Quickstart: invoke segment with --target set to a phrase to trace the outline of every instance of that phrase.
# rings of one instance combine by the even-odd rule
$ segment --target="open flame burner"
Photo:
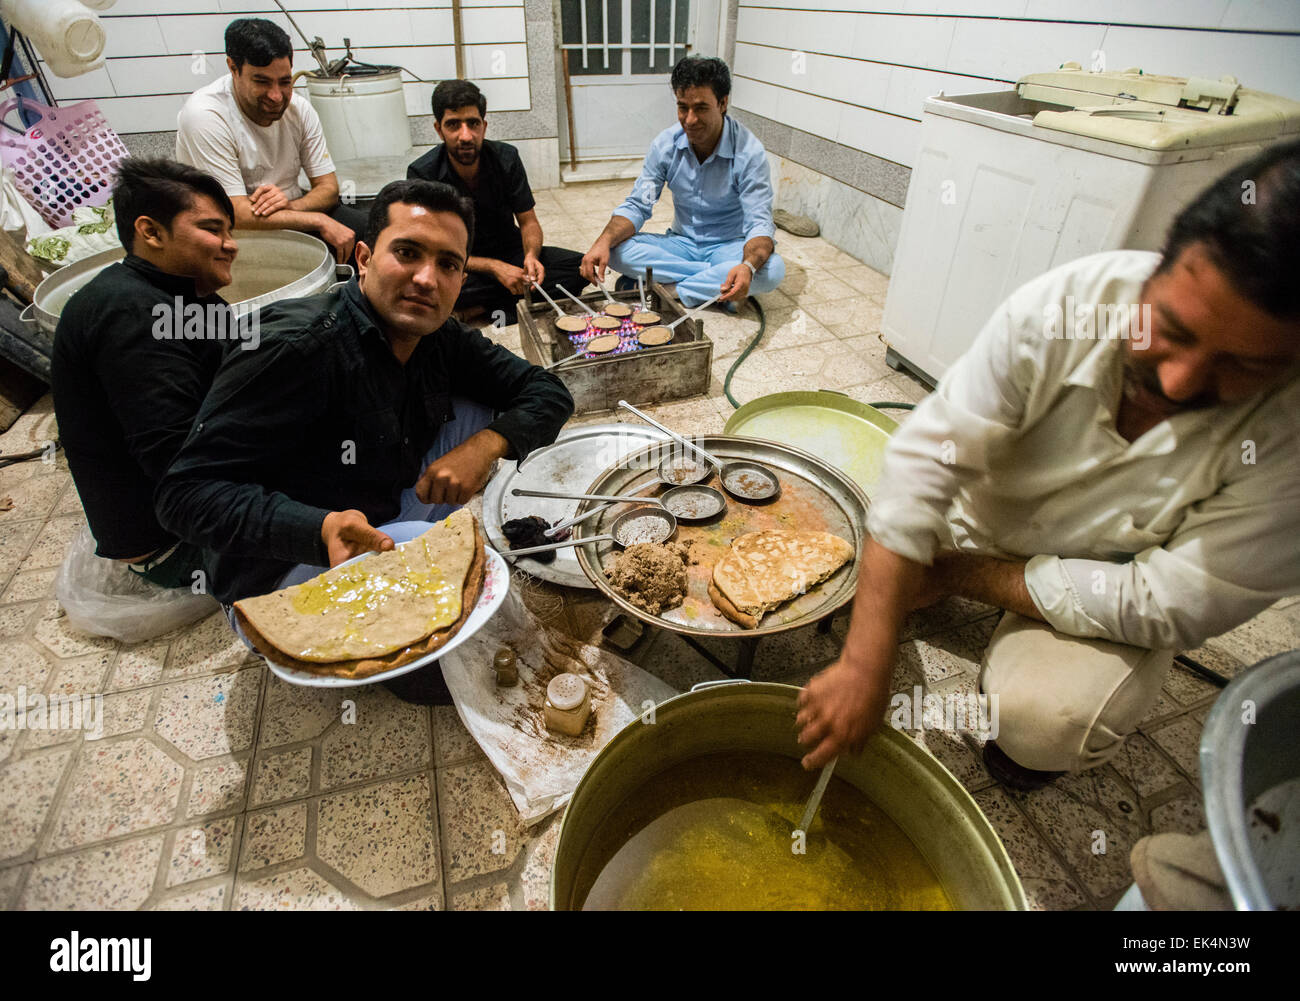
[[[603,330],[593,324],[595,317],[583,316],[584,327],[572,333],[557,329],[555,312],[546,302],[534,302],[528,294],[517,305],[522,354],[534,364],[547,365],[562,359],[571,359],[553,370],[573,395],[576,414],[615,410],[620,398],[635,402],[660,402],[707,394],[710,383],[713,345],[704,332],[703,323],[698,318],[686,320],[673,329],[671,340],[662,344],[642,344],[639,338],[649,328],[637,326],[625,317],[616,330]],[[687,314],[684,308],[664,286],[649,280],[646,291],[653,294],[661,324],[666,325]],[[580,298],[593,311],[600,312],[607,301],[600,292],[592,292]],[[607,351],[586,350],[597,337],[617,337],[617,345]],[[639,300],[636,292],[614,292],[614,299],[635,307]]]

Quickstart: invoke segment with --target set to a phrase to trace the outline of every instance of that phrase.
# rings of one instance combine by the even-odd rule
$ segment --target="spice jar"
[[[514,686],[518,681],[517,657],[513,650],[508,647],[503,647],[497,650],[492,663],[496,674],[496,685],[501,686]]]
[[[544,709],[545,722],[548,729],[571,736],[580,735],[591,712],[590,691],[585,681],[580,676],[569,673],[561,673],[552,678],[548,685]]]

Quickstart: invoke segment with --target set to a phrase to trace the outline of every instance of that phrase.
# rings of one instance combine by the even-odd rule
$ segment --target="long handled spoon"
[[[562,286],[557,286],[559,290],[567,297],[574,302],[580,307],[589,315],[596,316],[596,312],[576,297],[570,293]]]
[[[724,490],[741,500],[751,502],[766,500],[776,496],[780,489],[780,480],[776,473],[768,467],[749,460],[735,460],[725,463],[704,449],[663,425],[624,400],[620,400],[618,405],[667,435],[679,444],[695,452],[718,470],[720,480]]]
[[[608,509],[613,504],[605,503],[597,506],[584,513],[560,522],[551,528],[546,530],[542,534],[548,538],[552,538],[559,533]],[[661,484],[656,481],[643,489],[657,489]],[[641,494],[628,495],[629,499],[639,499]]]
[[[824,766],[808,801],[801,819],[799,830],[807,834],[824,794],[838,760],[837,756]]]
[[[667,324],[668,329],[672,330],[687,319],[692,319],[699,314],[703,310],[717,301],[721,298],[721,292],[710,299],[696,307],[687,311],[683,316]]]
[[[645,312],[647,308],[645,289],[643,277],[637,277],[640,311]]]
[[[536,290],[553,308],[561,318],[567,315],[563,309],[547,294],[538,282],[532,281],[531,283]]]
[[[603,284],[603,282],[597,281],[596,286],[603,295],[608,303],[614,303],[616,301],[607,290]]]

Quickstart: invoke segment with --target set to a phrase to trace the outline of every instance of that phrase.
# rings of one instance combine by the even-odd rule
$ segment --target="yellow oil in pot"
[[[795,832],[813,779],[794,759],[779,754],[722,752],[691,758],[661,772],[614,809],[597,831],[577,871],[577,887],[587,887],[583,910],[951,910],[954,906],[933,869],[899,826],[856,787],[833,777],[809,832]]]

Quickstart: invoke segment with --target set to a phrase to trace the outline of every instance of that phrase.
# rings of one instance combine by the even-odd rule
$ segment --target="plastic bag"
[[[122,246],[113,224],[115,219],[111,201],[104,207],[80,207],[73,212],[73,225],[28,238],[26,245],[27,252],[33,257],[59,266],[71,264],[97,253]]]
[[[127,643],[136,643],[189,624],[221,608],[215,598],[206,594],[196,594],[187,588],[163,589],[131,572],[124,564],[96,556],[95,542],[88,526],[84,526],[69,546],[56,578],[55,593],[71,624],[77,629],[93,635],[108,636]]]

